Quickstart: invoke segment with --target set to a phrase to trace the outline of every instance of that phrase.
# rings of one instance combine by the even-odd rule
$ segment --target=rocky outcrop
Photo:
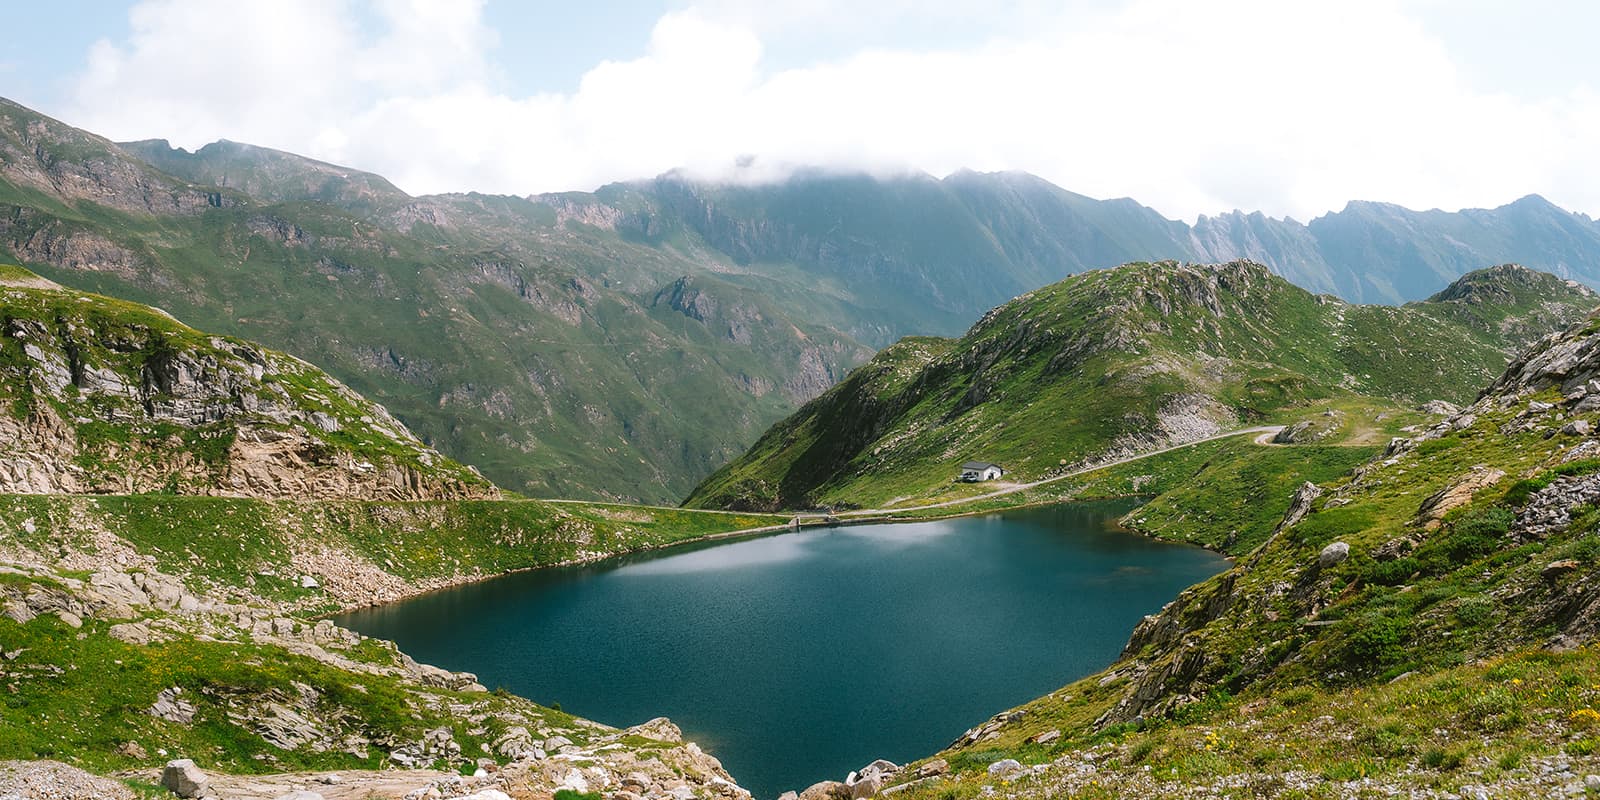
[[[1499,397],[1529,393],[1556,386],[1562,395],[1579,402],[1593,393],[1595,402],[1600,403],[1600,382],[1591,388],[1589,381],[1600,379],[1600,338],[1594,335],[1600,322],[1592,319],[1561,332],[1547,336],[1510,363],[1501,377],[1486,389],[1479,397]]]
[[[1442,523],[1443,518],[1452,510],[1469,503],[1477,492],[1499,482],[1507,474],[1502,470],[1491,468],[1485,465],[1478,465],[1470,472],[1425,499],[1418,508],[1414,522],[1427,530],[1437,529]]]
[[[496,496],[493,486],[422,444],[389,414],[310,365],[248,343],[198,334],[159,312],[56,289],[14,287],[0,296],[6,319],[0,326],[0,370],[0,491],[18,493],[134,493],[160,491],[231,496],[411,500]]]
[[[325,620],[313,622],[294,616],[288,603],[253,596],[225,599],[191,589],[186,582],[150,569],[148,556],[118,554],[86,579],[61,575],[48,562],[54,558],[18,552],[0,553],[13,566],[0,566],[0,613],[21,625],[50,614],[89,637],[105,635],[136,648],[170,642],[248,644],[268,657],[310,659],[363,683],[378,675],[399,683],[413,712],[447,722],[400,735],[386,729],[375,730],[359,708],[366,690],[353,692],[316,671],[296,671],[297,679],[285,685],[233,685],[225,676],[191,687],[168,686],[145,698],[143,712],[179,729],[199,724],[232,726],[265,742],[261,757],[271,763],[280,753],[350,754],[362,759],[379,757],[393,767],[385,773],[275,775],[243,779],[209,770],[205,762],[178,757],[150,777],[180,797],[261,800],[324,787],[330,797],[401,797],[544,796],[564,787],[581,792],[628,793],[638,800],[750,800],[717,760],[683,737],[680,729],[662,717],[623,731],[546,712],[523,700],[487,690],[473,676],[414,662],[389,644],[370,640]],[[34,663],[26,650],[1,654],[0,664],[11,675],[61,666]],[[145,761],[163,745],[159,730],[143,743],[126,743],[118,752]],[[425,769],[440,763],[473,774],[467,777]],[[486,744],[469,752],[461,740],[469,735]],[[0,787],[9,777],[0,764]],[[23,765],[29,775],[45,768]]]
[[[128,155],[113,143],[38,114],[8,100],[0,99],[0,161],[5,179],[71,200],[86,200],[122,211],[143,214],[199,214],[207,209],[238,203],[236,198],[186,184],[149,168],[146,164]]]

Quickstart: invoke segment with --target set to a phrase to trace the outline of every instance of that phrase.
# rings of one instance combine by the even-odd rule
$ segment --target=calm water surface
[[[673,550],[586,566],[526,572],[346,616],[338,622],[368,635],[388,638],[422,662],[478,673],[481,681],[610,725],[625,726],[668,715],[762,800],[822,779],[836,779],[880,756],[899,762],[930,754],[994,713],[1041,695],[1110,664],[1140,617],[1161,607],[1184,588],[1223,569],[1225,560],[1201,549],[1157,542],[1110,527],[1130,503],[1069,505],[936,522],[834,528]]]

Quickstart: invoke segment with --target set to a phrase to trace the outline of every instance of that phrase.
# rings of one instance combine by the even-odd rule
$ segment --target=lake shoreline
[[[612,725],[666,714],[695,739],[711,738],[715,751],[744,785],[764,797],[845,772],[879,756],[900,762],[933,752],[977,721],[1113,663],[1135,624],[1196,582],[1229,568],[1229,562],[1202,548],[1135,535],[1115,522],[1143,499],[1124,499],[976,513],[940,520],[860,519],[700,538],[698,547],[673,547],[555,570],[541,569],[334,618],[336,624],[395,644],[417,660],[474,673],[481,682]]]
[[[661,544],[649,544],[549,563],[527,566],[479,575],[461,575],[431,580],[427,586],[411,586],[411,590],[373,602],[343,606],[314,615],[313,620],[329,619],[353,613],[402,603],[426,596],[515,575],[542,570],[598,564],[611,559],[641,554],[669,551],[676,548],[726,540],[757,538],[808,529],[943,521],[1070,504],[1102,502],[1151,497],[1144,494],[1121,494],[1061,500],[1045,500],[1000,507],[938,514],[930,516],[897,516],[892,513],[881,516],[802,520],[798,526],[792,524],[772,525],[706,534]],[[1201,548],[1232,562],[1235,556],[1203,544],[1169,540],[1157,534],[1127,525],[1118,518],[1116,530],[1158,541]]]

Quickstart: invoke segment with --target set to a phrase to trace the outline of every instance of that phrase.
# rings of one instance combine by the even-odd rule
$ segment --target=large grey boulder
[[[210,796],[209,778],[190,758],[170,761],[166,764],[162,774],[161,785],[181,798],[197,798]]]
[[[885,777],[882,773],[874,771],[863,774],[857,775],[853,781],[847,782],[852,800],[862,800],[874,796],[884,787]]]
[[[1348,543],[1341,541],[1337,541],[1328,545],[1319,553],[1318,560],[1319,566],[1325,568],[1337,565],[1348,559],[1350,549]]]

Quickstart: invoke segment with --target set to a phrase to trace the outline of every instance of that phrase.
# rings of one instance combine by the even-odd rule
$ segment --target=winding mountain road
[[[911,506],[891,508],[865,509],[839,513],[832,516],[839,519],[942,508],[971,503],[1015,493],[1091,472],[1140,460],[1204,443],[1242,435],[1257,434],[1254,444],[1266,446],[1271,444],[1271,439],[1286,426],[1258,426],[1220,433],[1215,435],[1084,467],[1052,477],[1027,483],[1009,485],[1005,488],[989,493],[919,506]]]
[[[984,494],[923,505],[886,508],[862,509],[831,514],[795,513],[790,516],[802,520],[845,519],[952,507],[1016,493],[1095,471],[1148,458],[1205,443],[1243,435],[1256,434],[1254,444],[1273,447],[1271,439],[1286,427],[1277,425],[1236,429],[1211,436],[1088,466],[1042,480],[1018,484],[1007,484],[1004,488]],[[560,499],[540,499],[536,502],[590,506],[607,506],[631,509],[657,509],[665,511],[688,511],[734,515],[758,515],[763,512],[740,512],[709,509],[687,509],[675,507]],[[775,525],[716,534],[713,538],[779,530],[789,526]]]

